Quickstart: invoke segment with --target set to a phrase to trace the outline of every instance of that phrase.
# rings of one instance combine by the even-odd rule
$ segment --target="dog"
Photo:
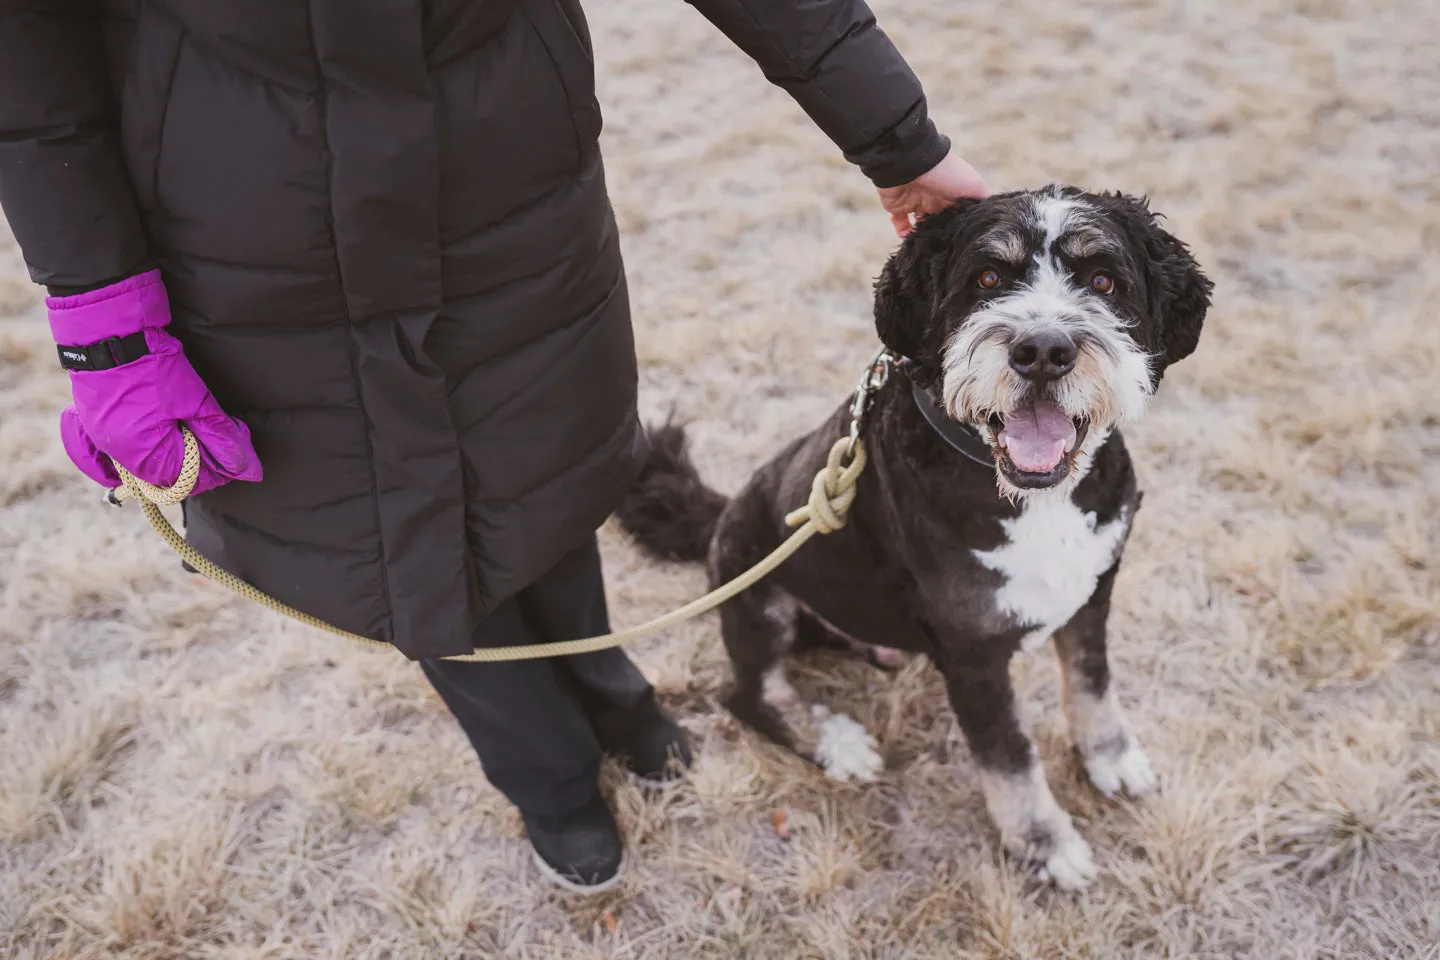
[[[1083,888],[1097,875],[1091,849],[1052,795],[1031,740],[1021,728],[1008,668],[1011,657],[1052,639],[1063,673],[1062,700],[1070,735],[1092,783],[1104,795],[1144,795],[1158,780],[1119,706],[1106,657],[1106,622],[1118,566],[1142,496],[1119,428],[1141,416],[1167,368],[1195,350],[1214,288],[1184,244],[1162,228],[1145,199],[1058,186],[967,200],[920,221],[887,263],[875,285],[875,327],[896,368],[876,392],[863,430],[868,463],[844,529],[815,539],[766,580],[720,607],[721,630],[735,677],[725,705],[743,724],[844,779],[872,780],[883,767],[874,739],[852,718],[803,701],[786,679],[785,655],[813,642],[867,651],[872,662],[891,666],[899,650],[926,655],[938,669],[979,771],[982,793],[1005,850],[1065,890]],[[811,433],[780,451],[731,499],[706,487],[689,458],[683,429],[669,424],[651,431],[651,453],[617,518],[643,549],[660,558],[707,563],[713,584],[725,582],[751,567],[787,537],[786,512],[804,503],[833,443],[851,426],[849,403]]]

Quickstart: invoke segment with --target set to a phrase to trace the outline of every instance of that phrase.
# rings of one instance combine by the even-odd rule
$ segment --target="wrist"
[[[871,177],[877,188],[904,186],[933,170],[951,153],[951,141],[936,128],[933,122],[927,121],[907,152],[897,158],[897,162],[885,171],[884,181]]]
[[[53,338],[58,345],[84,346],[128,337],[148,329],[158,329],[168,325],[171,316],[168,299],[159,270],[151,270],[99,289],[71,296],[45,298]]]
[[[905,185],[931,170],[950,153],[951,141],[940,133],[929,116],[923,99],[914,106],[904,119],[881,138],[862,151],[846,156],[856,163],[877,188],[883,189]]]

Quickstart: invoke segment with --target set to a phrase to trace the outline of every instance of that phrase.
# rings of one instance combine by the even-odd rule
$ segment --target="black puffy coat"
[[[0,0],[0,200],[35,281],[54,288],[91,287],[158,265],[170,292],[175,334],[225,410],[247,422],[266,473],[262,484],[232,483],[192,501],[187,535],[204,554],[276,597],[348,630],[394,643],[412,658],[467,652],[474,625],[601,525],[631,480],[644,443],[635,412],[636,369],[623,269],[597,145],[601,124],[587,30],[574,0]],[[928,121],[920,85],[859,0],[691,0],[761,66],[879,186],[904,183],[940,160],[949,146]]]

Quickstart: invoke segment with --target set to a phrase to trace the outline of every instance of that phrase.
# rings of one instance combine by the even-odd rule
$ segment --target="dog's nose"
[[[1044,331],[1024,337],[1013,344],[1010,351],[1010,366],[1022,377],[1038,384],[1060,379],[1069,373],[1075,365],[1077,350],[1073,340],[1061,331]]]

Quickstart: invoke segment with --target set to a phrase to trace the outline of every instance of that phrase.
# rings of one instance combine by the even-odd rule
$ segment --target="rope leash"
[[[771,553],[746,572],[701,597],[669,613],[632,628],[595,637],[542,644],[477,649],[473,653],[439,658],[466,662],[497,662],[577,655],[612,648],[646,637],[704,614],[749,588],[779,567],[815,535],[836,532],[845,525],[867,457],[860,437],[870,399],[888,378],[891,360],[883,350],[866,372],[853,403],[850,434],[833,444],[824,467],[816,474],[807,504],[785,516],[785,523],[795,531]],[[192,491],[199,474],[199,448],[194,435],[182,425],[184,453],[180,475],[171,487],[160,487],[143,481],[112,460],[123,485],[109,494],[110,502],[118,505],[129,499],[138,501],[152,527],[180,557],[207,579],[250,601],[318,630],[374,647],[393,648],[391,644],[346,631],[277,600],[209,560],[185,540],[160,511],[161,506],[181,503]]]

